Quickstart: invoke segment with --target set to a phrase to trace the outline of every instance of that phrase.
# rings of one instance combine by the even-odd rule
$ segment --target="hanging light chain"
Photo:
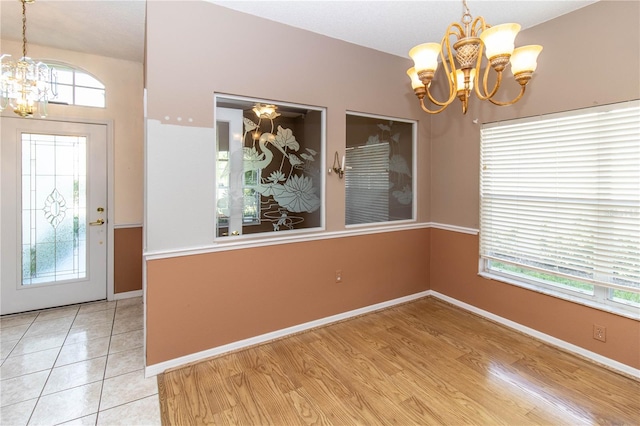
[[[26,34],[26,6],[27,0],[21,0],[22,4],[22,24],[23,46],[23,57],[27,57],[27,51],[26,47],[27,43]]]
[[[467,0],[463,0],[463,6],[464,10],[463,15],[461,21],[462,23],[467,24],[471,23],[472,19],[473,19],[469,8],[467,4]]]
[[[26,8],[27,4],[35,2],[35,0],[19,0],[22,7],[22,57],[14,62],[4,58],[12,55],[2,55],[2,66],[0,102],[0,112],[9,106],[19,117],[32,117],[35,113],[44,118],[47,114],[47,105],[49,96],[55,93],[52,86],[53,74],[47,65],[42,62],[35,62],[27,57],[27,29]]]

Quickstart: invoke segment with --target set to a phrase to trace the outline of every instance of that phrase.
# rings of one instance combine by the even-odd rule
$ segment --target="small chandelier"
[[[55,96],[52,89],[53,73],[45,63],[35,62],[27,56],[26,21],[26,3],[32,3],[36,0],[19,0],[22,4],[22,57],[16,61],[10,61],[11,55],[5,54],[0,55],[1,72],[0,77],[0,112],[10,106],[17,115],[24,117],[31,117],[36,114],[44,118],[47,114],[47,104],[50,96]]]
[[[482,16],[472,19],[466,0],[463,0],[464,12],[461,19],[462,25],[455,23],[450,24],[441,42],[420,44],[410,50],[409,55],[414,60],[414,66],[407,71],[414,91],[423,110],[430,114],[440,113],[452,103],[456,97],[462,102],[463,115],[467,113],[470,92],[474,90],[477,97],[482,100],[487,100],[498,106],[512,105],[521,99],[537,65],[536,60],[543,46],[533,45],[514,48],[514,40],[520,29],[520,24],[510,23],[493,26],[488,25]],[[501,85],[503,72],[509,63],[516,82],[520,83],[520,92],[512,101],[504,102],[493,99]],[[430,86],[438,67],[438,57],[440,57],[444,68],[449,90],[448,99],[443,102],[435,99],[430,91]],[[490,68],[496,72],[494,87],[488,90],[488,77]],[[485,67],[482,82],[479,78],[482,69],[483,49],[489,62]],[[435,109],[431,110],[425,106],[425,98],[435,105]],[[451,39],[454,35],[456,39],[452,47]]]
[[[281,115],[276,112],[278,108],[274,105],[270,104],[266,104],[256,103],[252,109],[258,118],[263,119],[274,119]]]

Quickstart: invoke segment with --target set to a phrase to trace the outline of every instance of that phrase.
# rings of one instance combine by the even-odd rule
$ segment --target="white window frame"
[[[558,263],[558,272],[537,268],[530,263],[525,268],[516,258],[512,258],[511,269],[521,267],[529,271],[521,273],[504,270],[509,268],[492,267],[492,262],[498,262],[509,265],[510,261],[497,255],[496,249],[516,253],[521,249],[522,262],[527,262],[526,248],[513,248],[517,246],[533,246],[533,253],[529,259],[545,258],[534,246],[541,241],[537,229],[532,229],[530,237],[525,236],[526,232],[520,231],[522,222],[519,218],[513,219],[505,215],[522,208],[518,216],[523,217],[531,212],[525,204],[534,205],[531,211],[542,212],[546,205],[536,205],[536,197],[530,196],[531,190],[509,200],[504,199],[509,191],[505,186],[511,183],[507,177],[506,167],[517,168],[515,157],[521,153],[529,154],[528,148],[537,142],[536,149],[544,148],[544,144],[555,137],[555,127],[552,131],[553,137],[547,135],[537,136],[524,132],[538,132],[537,127],[546,125],[554,120],[586,119],[586,114],[597,114],[588,118],[592,123],[607,115],[603,113],[614,110],[640,108],[639,100],[612,105],[595,107],[581,110],[502,122],[485,124],[482,131],[480,179],[480,246],[479,275],[494,279],[632,318],[640,319],[640,305],[613,300],[613,293],[616,288],[625,291],[638,292],[611,282],[596,274],[591,278],[577,278],[560,271],[564,264]],[[551,279],[569,278],[573,281],[593,286],[593,292],[584,292],[567,286],[553,285]],[[510,226],[520,234],[520,239],[525,243],[510,243],[500,231]],[[537,192],[543,193],[542,186],[533,186],[537,178],[518,182],[514,177],[514,193],[521,191],[522,183],[530,183]],[[636,198],[634,203],[625,208],[633,218],[640,217],[640,211]],[[628,158],[639,158],[640,138],[637,147],[633,137]],[[640,174],[631,161],[630,178],[631,186]],[[561,203],[556,205],[561,208],[568,198],[559,189],[555,197]],[[509,144],[497,145],[493,148],[489,145],[492,138],[497,141],[501,138]],[[584,219],[584,215],[590,215],[587,210],[581,210],[571,217]],[[537,272],[541,272],[552,278],[549,280],[532,276]],[[502,136],[498,132],[511,132],[513,136]],[[536,127],[508,127],[522,125],[527,126],[534,122]],[[508,206],[500,209],[495,207],[499,202]],[[630,235],[634,238],[633,230],[635,225],[632,220]],[[637,122],[634,114],[631,126],[632,130]],[[500,155],[509,159],[505,162],[500,159]],[[505,244],[505,249],[498,249],[500,244]],[[596,203],[602,203],[608,200],[600,199]],[[537,224],[536,218],[528,223]],[[607,132],[610,140],[613,133]],[[583,128],[578,125],[575,132]],[[553,153],[559,152],[553,146]],[[580,191],[581,187],[577,186],[575,191]],[[588,136],[578,136],[587,140]],[[580,146],[572,149],[585,149]],[[587,216],[589,220],[596,216]],[[565,217],[561,212],[559,218]],[[630,273],[638,275],[635,270]],[[595,229],[601,229],[599,224]],[[637,124],[640,128],[640,119]]]
[[[227,235],[218,235],[216,224],[214,243],[229,244],[238,244],[237,241],[266,239],[275,240],[301,234],[307,234],[326,231],[326,176],[324,172],[326,166],[325,157],[327,138],[326,122],[327,118],[327,109],[323,107],[286,102],[221,93],[214,93],[214,133],[217,134],[218,130],[217,122],[222,111],[226,109],[232,110],[237,108],[224,107],[220,104],[236,101],[249,104],[274,104],[281,109],[293,108],[298,109],[306,109],[320,114],[319,126],[317,130],[320,145],[319,149],[315,154],[315,160],[318,170],[318,176],[314,184],[317,188],[317,195],[319,199],[319,221],[318,225],[294,229],[285,229],[278,231],[266,231],[242,234],[241,230],[243,226],[257,225],[264,224],[265,220],[259,218],[257,222],[245,223],[240,219],[235,225],[230,222]],[[242,111],[238,109],[240,114],[236,120],[236,128],[230,131],[242,138],[244,128],[242,116]],[[242,176],[243,184],[242,189],[253,189],[251,185],[244,185],[244,175]],[[214,209],[214,222],[218,224],[217,209]],[[215,154],[217,163],[218,150],[216,147]],[[265,213],[261,206],[260,214]],[[218,188],[217,178],[214,186]],[[213,196],[217,198],[217,193]]]

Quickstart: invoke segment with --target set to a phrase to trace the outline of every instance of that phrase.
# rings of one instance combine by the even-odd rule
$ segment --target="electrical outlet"
[[[340,270],[336,270],[335,275],[335,282],[337,283],[341,283],[342,281],[342,271]]]
[[[606,342],[606,327],[594,324],[593,327],[593,338],[596,340],[603,341],[601,342]]]

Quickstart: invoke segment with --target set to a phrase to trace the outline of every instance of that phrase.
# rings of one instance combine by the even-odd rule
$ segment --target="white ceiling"
[[[426,42],[439,42],[450,23],[460,21],[463,11],[463,0],[391,1],[226,1],[207,0],[213,3],[244,12],[371,48],[404,57],[408,57],[408,51],[415,45]],[[484,16],[488,23],[494,25],[503,23],[514,22],[521,24],[523,29],[533,26],[593,3],[598,0],[514,0],[506,1],[468,0],[467,4],[473,17]]]
[[[27,26],[27,42],[37,44],[75,51],[142,62],[144,52],[145,0],[39,0],[26,6]],[[0,0],[1,34],[2,39],[22,40],[22,8],[20,0]]]
[[[450,22],[459,21],[463,9],[461,0],[399,1],[328,1],[308,0],[286,1],[228,1],[206,0],[226,7],[396,55],[406,57],[409,49],[417,44],[429,41],[439,41]],[[145,0],[38,0],[33,4],[27,4],[27,42],[71,50],[143,62],[145,5]],[[517,0],[505,1],[467,0],[472,16],[483,16],[491,24],[517,22],[527,28],[593,3],[598,0]],[[3,39],[21,40],[21,3],[17,0],[0,0],[1,34]]]

